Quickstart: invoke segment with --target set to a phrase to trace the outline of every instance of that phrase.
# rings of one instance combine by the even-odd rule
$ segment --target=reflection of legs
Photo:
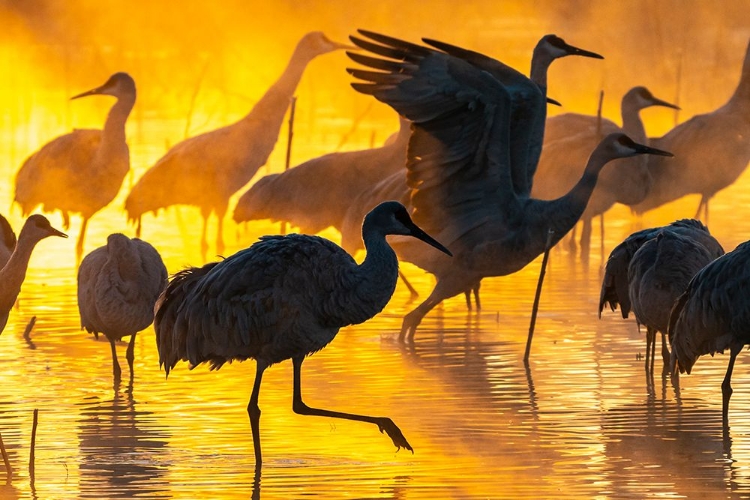
[[[258,405],[259,393],[262,377],[264,371],[268,365],[264,362],[256,361],[256,375],[251,396],[247,409],[251,425],[256,463],[256,470],[262,462],[259,428],[259,422],[261,411]]]
[[[112,359],[113,365],[113,375],[116,382],[119,382],[121,379],[121,369],[118,361],[117,356],[114,339],[108,338],[111,348]]]
[[[723,397],[722,412],[722,417],[724,428],[728,427],[728,413],[729,401],[733,391],[731,387],[731,377],[735,360],[742,348],[742,344],[732,344],[730,348],[730,358],[726,374],[722,384],[722,393]]]
[[[669,349],[667,345],[666,333],[662,332],[661,337],[662,335],[662,350],[663,366],[662,375],[664,376],[668,373],[670,361],[670,353]]]
[[[134,332],[131,337],[128,347],[126,351],[126,357],[130,369],[131,379],[133,378],[134,351],[134,347],[136,335]]]
[[[365,422],[377,425],[381,433],[386,432],[397,448],[403,448],[413,451],[411,447],[400,430],[390,418],[384,417],[376,417],[346,413],[322,409],[312,408],[308,406],[302,401],[301,392],[301,367],[304,356],[293,358],[294,376],[293,403],[293,411],[298,414],[305,415],[325,416],[335,418]]]
[[[472,292],[474,297],[476,305],[477,310],[481,310],[481,306],[479,294],[479,290],[482,282],[478,282],[469,289],[465,290],[464,293],[468,310],[470,311],[473,309],[471,300]]]

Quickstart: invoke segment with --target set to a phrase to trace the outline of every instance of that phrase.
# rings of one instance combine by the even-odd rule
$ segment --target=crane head
[[[112,75],[103,85],[77,95],[72,97],[71,100],[92,95],[110,95],[118,98],[123,95],[135,94],[135,84],[133,78],[128,74],[123,72],[119,72]]]
[[[573,46],[567,43],[561,38],[553,34],[549,34],[544,36],[537,44],[537,50],[543,50],[549,53],[554,59],[572,55],[594,58],[599,59],[603,59],[602,55]]]
[[[444,246],[425,232],[414,223],[405,207],[399,201],[386,201],[379,204],[366,215],[363,224],[363,235],[370,230],[380,231],[384,235],[400,235],[411,236],[421,240],[448,255],[452,257],[452,253]]]

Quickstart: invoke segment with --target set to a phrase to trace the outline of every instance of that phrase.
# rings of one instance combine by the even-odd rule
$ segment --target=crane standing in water
[[[82,223],[76,246],[76,262],[80,262],[83,252],[85,235],[89,219],[115,198],[130,167],[129,152],[125,134],[125,125],[136,99],[136,89],[134,81],[130,75],[120,72],[111,76],[104,85],[73,97],[72,99],[93,95],[108,95],[116,97],[117,101],[110,110],[102,130],[77,129],[48,143],[26,160],[16,176],[15,202],[19,204],[25,216],[40,204],[45,212],[60,210],[63,216],[65,230],[69,227],[71,213],[81,213]]]
[[[199,206],[203,220],[201,248],[204,259],[208,248],[206,237],[206,223],[212,212],[218,217],[216,252],[220,254],[224,252],[223,231],[223,220],[227,210],[230,196],[244,186],[266,162],[276,143],[285,113],[306,67],[316,56],[349,47],[329,40],[322,32],[310,32],[299,41],[285,70],[248,114],[236,123],[184,140],[173,147],[138,180],[126,200],[125,205],[129,220],[137,222],[137,235],[140,235],[142,214],[177,204]]]
[[[434,274],[438,282],[428,298],[404,318],[399,339],[413,340],[414,332],[424,316],[441,301],[471,289],[485,277],[508,275],[521,269],[544,251],[549,230],[555,231],[552,245],[565,235],[579,219],[595,186],[599,172],[609,160],[641,154],[671,154],[635,143],[623,134],[611,134],[594,150],[580,180],[566,195],[549,202],[529,197],[536,165],[532,160],[541,148],[541,138],[531,133],[526,123],[536,123],[546,104],[544,96],[536,84],[517,72],[510,78],[498,78],[469,61],[482,61],[482,67],[491,68],[494,60],[474,52],[466,54],[467,59],[444,52],[366,31],[359,32],[376,43],[352,37],[353,43],[383,58],[355,55],[358,62],[387,72],[350,70],[353,76],[365,82],[352,84],[355,89],[384,101],[413,122],[407,163],[412,213],[415,221],[451,248],[456,257],[451,260],[394,238],[393,245],[401,257]],[[514,119],[514,113],[523,108],[527,114],[522,123]],[[507,77],[511,68],[503,67]]]
[[[59,236],[67,239],[67,235],[52,227],[49,222],[42,214],[32,214],[25,222],[10,258],[0,271],[0,321],[0,334],[4,329],[8,320],[9,314],[20,292],[21,286],[25,279],[30,257],[37,243],[48,236]]]
[[[78,305],[82,328],[96,336],[102,332],[107,338],[111,347],[114,380],[117,384],[121,379],[121,369],[117,359],[115,342],[127,336],[131,337],[126,353],[132,383],[133,376],[134,348],[136,334],[150,325],[154,318],[154,305],[159,295],[167,284],[167,270],[157,250],[150,244],[137,238],[132,239],[122,234],[116,233],[108,236],[106,245],[95,249],[82,260],[78,273]]]
[[[393,294],[397,279],[398,261],[385,236],[393,234],[408,235],[419,239],[450,255],[449,251],[413,223],[401,203],[391,201],[380,204],[365,217],[362,228],[367,255],[360,266],[340,247],[320,237],[303,235],[269,236],[220,262],[180,271],[172,280],[157,303],[155,325],[160,362],[168,374],[179,360],[189,361],[191,367],[208,361],[213,369],[219,369],[226,361],[256,359],[256,376],[248,408],[257,468],[262,462],[259,429],[260,412],[258,400],[262,375],[268,366],[292,358],[294,372],[293,411],[299,414],[325,416],[372,423],[388,434],[397,448],[412,449],[400,430],[389,418],[357,415],[308,407],[301,399],[301,366],[306,356],[318,351],[332,341],[341,327],[364,322],[380,312]]]
[[[501,82],[516,90],[513,94],[511,118],[516,124],[516,128],[523,130],[528,137],[514,140],[513,144],[519,145],[510,154],[527,164],[528,172],[519,169],[513,172],[517,176],[513,183],[518,183],[521,190],[526,189],[520,184],[529,184],[536,168],[545,131],[546,105],[539,107],[534,98],[525,99],[525,77],[513,69],[498,61],[484,55],[434,40],[424,40],[429,44],[452,55],[465,60],[479,69],[488,71]],[[359,234],[359,224],[365,213],[382,200],[397,199],[408,206],[410,189],[407,183],[407,171],[403,168],[381,180],[377,185],[361,191],[347,210],[343,220],[342,235],[342,246],[351,253],[362,246]],[[530,79],[548,102],[555,102],[547,98],[547,75],[550,65],[557,59],[569,56],[578,56],[602,59],[601,55],[570,45],[561,38],[551,33],[542,37],[535,46],[531,60]],[[357,54],[350,54],[353,60],[378,69],[388,69],[391,67],[370,57]],[[471,310],[471,292],[473,291],[478,310],[480,308],[479,289],[480,283],[478,282],[465,291],[467,306]],[[366,45],[370,42],[359,40]],[[405,168],[405,160],[401,163]]]
[[[684,290],[690,278],[703,266],[724,254],[724,249],[700,221],[692,219],[681,219],[666,226],[646,229],[633,233],[612,250],[606,263],[599,304],[599,318],[606,304],[614,311],[620,306],[622,317],[627,319],[632,308],[635,312],[637,321],[647,326],[646,371],[653,373],[656,332],[662,332],[662,354],[664,365],[668,367],[669,351],[665,342],[669,315],[675,300]],[[654,242],[641,252],[648,242],[656,239],[660,234],[671,236],[663,240],[663,245]]]
[[[690,374],[695,361],[702,355],[730,350],[730,357],[726,374],[722,384],[722,417],[724,429],[728,429],[728,410],[730,398],[732,394],[731,377],[735,360],[744,345],[750,344],[747,326],[750,322],[750,311],[748,307],[750,292],[750,277],[747,263],[750,258],[750,242],[744,242],[732,251],[710,263],[696,274],[675,304],[669,319],[669,337],[672,348],[671,361],[672,373],[683,372]]]
[[[662,137],[650,140],[650,144],[655,147],[667,149],[675,153],[675,161],[666,162],[652,157],[648,164],[653,180],[652,187],[644,201],[632,207],[636,213],[640,214],[692,193],[700,193],[701,199],[695,217],[699,218],[703,209],[703,222],[708,222],[708,203],[716,193],[732,184],[746,168],[750,159],[750,41],[746,50],[739,83],[734,93],[724,105],[712,112],[695,116],[687,121],[678,125]]]
[[[674,105],[657,98],[646,87],[634,87],[623,96],[621,104],[622,128],[610,120],[574,113],[567,113],[547,119],[544,144],[531,196],[542,199],[553,199],[562,195],[575,184],[580,176],[580,167],[602,138],[610,133],[619,132],[625,133],[634,141],[645,144],[647,140],[645,128],[639,114],[641,110],[653,106],[662,106],[674,109],[680,109]],[[647,163],[651,156],[645,155],[615,161],[603,172],[581,218],[583,226],[580,241],[581,253],[585,256],[589,251],[593,216],[602,215],[616,203],[632,205],[640,202],[646,197],[652,182]],[[576,246],[573,238],[572,246]]]

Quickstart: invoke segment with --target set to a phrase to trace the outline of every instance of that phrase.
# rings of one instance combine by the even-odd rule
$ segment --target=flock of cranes
[[[15,199],[26,216],[40,206],[44,212],[60,210],[67,229],[71,214],[81,214],[82,224],[76,247],[80,325],[94,335],[103,334],[111,345],[114,380],[122,378],[114,342],[130,336],[126,357],[132,381],[135,335],[154,322],[160,363],[168,374],[180,360],[220,368],[226,361],[255,359],[256,376],[248,408],[257,467],[261,465],[259,391],[264,370],[271,365],[291,358],[294,370],[293,407],[294,412],[374,423],[399,448],[413,449],[392,419],[311,408],[301,400],[301,366],[306,356],[327,346],[343,326],[362,323],[382,311],[395,290],[399,260],[410,262],[436,276],[436,286],[425,300],[403,318],[399,339],[412,342],[420,321],[441,301],[457,295],[474,293],[478,308],[481,279],[516,273],[546,250],[550,231],[554,245],[583,219],[582,246],[588,246],[591,220],[619,201],[641,213],[690,192],[700,192],[706,221],[709,198],[735,180],[750,160],[750,45],[736,92],[723,107],[685,122],[660,139],[648,140],[638,112],[647,106],[677,107],[654,96],[645,87],[634,87],[622,99],[622,127],[601,118],[569,114],[547,120],[547,70],[554,59],[571,55],[602,58],[549,34],[541,39],[534,50],[529,77],[486,55],[427,38],[422,45],[361,29],[350,45],[334,42],[318,31],[304,35],[283,73],[245,118],[233,124],[188,139],[174,146],[134,185],[125,203],[128,220],[136,222],[136,239],[117,232],[83,258],[85,232],[89,219],[114,199],[130,166],[124,125],[136,101],[135,83],[127,73],[115,73],[104,85],[74,97],[109,95],[116,98],[102,130],[77,130],[47,143],[23,164],[16,177]],[[664,372],[690,371],[698,356],[730,349],[730,361],[723,387],[723,420],[727,426],[732,367],[739,351],[750,339],[743,327],[747,322],[747,243],[727,254],[699,220],[685,220],[635,233],[612,251],[605,270],[599,308],[620,306],[624,318],[632,311],[647,331],[646,371],[653,374],[656,333],[661,332]],[[253,178],[275,145],[284,115],[307,64],[319,55],[342,49],[359,68],[349,68],[353,88],[390,106],[401,118],[401,129],[380,148],[328,155],[259,180],[241,197],[233,215],[237,223],[264,218],[287,221],[311,233],[333,226],[341,232],[343,248],[323,238],[305,235],[268,236],[223,260],[181,270],[170,279],[158,250],[139,238],[143,215],[177,204],[199,206],[203,220],[201,245],[204,261],[207,248],[206,221],[213,212],[218,218],[217,253],[223,254],[222,225],[231,197]],[[2,330],[19,292],[34,245],[47,236],[66,236],[39,214],[29,216],[17,240],[7,220],[1,219],[0,269]],[[365,245],[366,257],[360,265],[349,255]],[[320,182],[333,176],[337,183]]]

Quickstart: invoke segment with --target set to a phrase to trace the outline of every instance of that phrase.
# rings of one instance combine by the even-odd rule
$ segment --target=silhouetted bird
[[[276,143],[283,118],[307,64],[319,55],[348,47],[331,41],[322,32],[310,32],[300,40],[284,72],[247,115],[236,123],[187,139],[175,145],[152,167],[136,183],[126,200],[125,205],[129,220],[137,221],[137,235],[140,235],[142,214],[179,204],[199,207],[204,221],[201,239],[201,248],[204,258],[208,247],[206,239],[206,222],[211,213],[216,213],[218,220],[216,243],[216,253],[224,252],[223,233],[223,220],[227,210],[230,196],[244,186],[266,162]]]
[[[400,430],[389,418],[364,416],[312,408],[303,403],[301,393],[301,365],[306,356],[323,348],[334,338],[341,327],[366,321],[381,311],[390,299],[396,285],[398,265],[396,255],[385,239],[386,235],[397,234],[415,237],[450,255],[448,250],[415,225],[402,205],[396,202],[384,202],[366,216],[361,230],[368,255],[360,266],[340,247],[321,237],[294,234],[262,237],[260,241],[220,262],[181,271],[172,280],[157,304],[155,325],[160,361],[168,373],[179,360],[189,361],[191,367],[207,361],[213,370],[232,360],[255,359],[257,364],[255,383],[248,407],[257,467],[261,462],[258,397],[263,371],[270,365],[292,358],[294,370],[293,409],[295,413],[356,420],[375,424],[392,439],[397,448],[412,449]]]
[[[549,229],[554,231],[553,243],[559,240],[579,219],[594,188],[600,170],[609,160],[645,153],[670,154],[635,143],[623,134],[608,135],[592,154],[580,180],[565,196],[551,202],[530,198],[533,170],[530,160],[536,147],[536,138],[527,131],[514,130],[536,118],[528,115],[522,122],[514,121],[514,111],[537,112],[545,106],[545,98],[537,85],[516,71],[512,86],[468,61],[450,54],[375,33],[359,31],[375,43],[352,37],[353,43],[385,59],[360,56],[353,58],[383,72],[349,70],[355,77],[368,82],[351,84],[357,91],[376,96],[413,122],[407,164],[413,220],[436,234],[456,255],[451,260],[394,238],[394,247],[401,257],[434,274],[438,282],[428,298],[404,318],[400,338],[412,339],[416,328],[428,311],[443,300],[473,288],[485,277],[506,275],[518,271],[544,251]],[[486,67],[492,67],[490,58],[471,52],[472,57],[486,62]],[[513,103],[519,100],[528,101],[520,108]]]
[[[69,226],[70,213],[81,213],[82,223],[76,246],[76,261],[80,262],[83,252],[85,233],[89,219],[115,198],[130,167],[129,150],[125,135],[125,124],[137,98],[134,80],[126,73],[115,73],[101,86],[73,97],[72,99],[93,95],[108,95],[116,97],[117,101],[110,110],[102,130],[77,129],[48,143],[26,160],[16,176],[15,201],[21,206],[24,216],[40,205],[45,212],[61,210],[66,230]]]
[[[603,137],[611,133],[622,132],[638,143],[646,143],[648,139],[639,111],[651,106],[663,106],[679,110],[679,107],[657,98],[646,87],[634,87],[623,96],[621,105],[622,127],[607,119],[602,119],[600,124],[598,117],[571,113],[562,114],[548,119],[544,139],[544,144],[531,196],[542,199],[553,199],[562,195],[574,185],[580,176],[580,167]],[[649,157],[644,155],[615,161],[603,172],[581,218],[583,225],[580,241],[582,252],[587,253],[590,245],[592,218],[607,211],[616,203],[631,205],[641,202],[650,190],[652,181],[647,164]]]
[[[299,228],[301,232],[313,234],[330,227],[341,231],[343,219],[348,208],[359,194],[370,189],[380,180],[395,171],[405,172],[406,150],[410,133],[410,126],[407,120],[401,118],[399,131],[388,139],[382,147],[362,150],[327,154],[307,161],[287,171],[263,176],[240,197],[234,211],[233,218],[237,222],[265,219],[288,222]],[[365,211],[357,221],[360,228]],[[357,239],[361,248],[361,241],[358,230]]]
[[[82,260],[78,273],[78,305],[82,328],[98,337],[99,333],[106,335],[111,347],[114,380],[117,384],[121,378],[121,369],[117,359],[115,342],[129,335],[130,339],[126,354],[132,382],[133,377],[134,345],[137,332],[146,329],[154,320],[154,306],[159,295],[167,284],[167,271],[159,253],[152,245],[137,238],[132,239],[122,234],[116,233],[108,236],[106,245],[95,249]]]
[[[746,52],[739,83],[734,93],[726,104],[710,113],[698,115],[677,126],[661,138],[651,139],[650,144],[655,147],[668,149],[675,153],[675,160],[669,162],[653,158],[649,160],[648,166],[653,179],[652,187],[644,201],[632,207],[638,214],[642,213],[692,193],[701,194],[701,200],[696,213],[696,219],[704,208],[704,223],[708,218],[708,202],[716,193],[732,184],[746,168],[750,158],[750,55],[750,42]]]
[[[656,332],[662,332],[663,375],[669,371],[669,351],[666,344],[669,316],[676,299],[684,292],[691,278],[701,269],[716,258],[716,251],[710,251],[699,240],[706,240],[707,234],[701,234],[699,238],[680,232],[673,231],[669,225],[658,232],[655,237],[645,242],[633,256],[628,270],[629,288],[629,296],[637,323],[647,327],[646,372],[653,375]],[[719,243],[713,239],[711,247],[721,249]]]
[[[690,373],[697,358],[702,355],[730,350],[730,357],[726,374],[722,384],[722,416],[724,427],[728,429],[728,407],[732,392],[731,377],[735,360],[744,345],[750,344],[750,337],[747,332],[747,326],[750,322],[750,310],[748,306],[750,294],[750,277],[747,263],[750,258],[750,242],[745,242],[732,251],[710,263],[696,274],[690,282],[685,292],[679,297],[672,311],[669,322],[669,336],[672,349],[671,359],[672,373],[677,371]]]
[[[512,107],[511,116],[517,127],[511,142],[514,148],[511,154],[525,164],[526,169],[515,169],[513,183],[518,189],[524,190],[530,183],[538,162],[545,126],[546,106],[526,97],[526,79],[515,70],[498,61],[478,53],[434,40],[424,39],[426,43],[466,61],[482,71],[487,71],[503,85],[511,87]],[[372,188],[361,192],[348,209],[343,221],[342,234],[342,246],[350,252],[362,246],[359,236],[359,221],[371,208],[381,201],[396,198],[409,207],[410,188],[407,184],[406,171],[399,171],[389,175]],[[534,49],[531,61],[530,78],[547,102],[558,103],[547,98],[547,73],[552,62],[559,58],[574,55],[602,59],[600,55],[568,44],[556,35],[548,34],[541,38]],[[377,69],[391,70],[391,66],[371,57],[350,53],[352,59]],[[473,290],[478,310],[480,308],[479,285],[478,281],[465,291],[467,306],[471,310],[470,294]],[[531,89],[532,95],[537,89]],[[360,39],[365,44],[370,43]]]
[[[640,290],[644,272],[652,265],[656,257],[655,250],[659,247],[654,244],[649,252],[642,254],[637,269],[631,266],[634,257],[641,247],[663,233],[680,236],[699,245],[707,250],[710,261],[724,254],[724,249],[700,221],[692,219],[680,219],[666,226],[646,229],[633,233],[612,250],[606,263],[600,296],[598,312],[600,317],[605,305],[609,306],[613,312],[620,305],[622,318],[627,318],[633,306],[632,295],[640,297]],[[636,314],[638,321],[662,333],[662,354],[664,361],[670,355],[665,344],[666,319],[676,296],[684,290],[686,283],[665,285],[656,294],[667,292],[672,295],[671,302],[662,299],[649,305],[647,300],[641,300],[644,308],[653,305],[656,314],[663,315],[660,321],[642,319]],[[646,370],[653,366],[653,352],[655,348],[655,332],[647,331]],[[679,268],[682,264],[678,262],[665,266],[664,273],[668,279],[676,279],[671,274],[675,265]],[[649,280],[653,279],[654,273],[663,277],[660,270],[654,269]],[[665,246],[668,250],[663,255],[668,256],[672,248]],[[693,263],[686,263],[685,266],[694,267]],[[646,285],[646,292],[653,287]]]
[[[35,214],[28,217],[19,235],[18,240],[12,253],[5,266],[0,269],[0,313],[0,333],[4,330],[8,320],[9,314],[20,292],[21,286],[25,278],[30,257],[37,243],[48,236],[58,236],[67,238],[67,235],[52,227],[47,219],[43,215]]]

